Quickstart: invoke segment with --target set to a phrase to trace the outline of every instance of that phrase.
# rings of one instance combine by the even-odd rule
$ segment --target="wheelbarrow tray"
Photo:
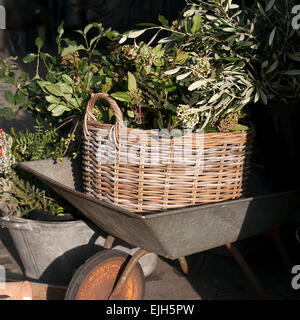
[[[18,164],[18,167],[36,176],[69,202],[80,211],[98,227],[109,234],[130,244],[168,258],[173,259],[214,248],[253,236],[281,227],[290,215],[298,213],[300,206],[300,190],[277,193],[271,193],[265,183],[263,167],[252,166],[247,192],[245,198],[210,204],[200,205],[143,214],[130,212],[83,193],[81,175],[82,177],[81,161],[65,159],[62,163],[56,163],[52,160],[29,161]]]

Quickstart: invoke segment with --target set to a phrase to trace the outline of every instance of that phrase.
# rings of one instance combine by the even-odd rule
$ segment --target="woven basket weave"
[[[207,203],[217,202],[242,197],[248,175],[253,136],[253,130],[241,131],[236,131],[228,133],[189,133],[183,136],[170,138],[166,137],[156,130],[143,130],[126,128],[122,118],[122,114],[116,102],[106,94],[98,93],[91,98],[88,104],[84,121],[83,177],[85,192],[97,198],[133,212],[155,211]],[[115,114],[116,125],[98,123],[93,113],[93,108],[98,99],[104,99],[109,103]]]

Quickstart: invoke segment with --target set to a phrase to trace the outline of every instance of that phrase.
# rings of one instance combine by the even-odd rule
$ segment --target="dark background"
[[[50,47],[55,45],[56,31],[59,24],[64,21],[65,30],[70,33],[75,29],[81,29],[90,22],[101,22],[105,28],[112,27],[112,29],[122,32],[135,28],[138,23],[149,22],[158,23],[158,15],[160,14],[166,17],[170,22],[176,19],[186,4],[185,0],[2,0],[5,6],[7,15],[7,30],[6,34],[7,42],[12,53],[20,55],[24,51],[30,51],[34,50],[34,41],[37,36],[41,36],[44,41]],[[234,1],[243,6],[252,4],[251,0]]]

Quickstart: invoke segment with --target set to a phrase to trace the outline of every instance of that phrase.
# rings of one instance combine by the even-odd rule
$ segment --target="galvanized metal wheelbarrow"
[[[300,190],[274,194],[269,191],[265,181],[263,168],[253,164],[248,183],[248,189],[244,198],[223,202],[182,208],[144,214],[133,213],[99,200],[82,192],[81,169],[81,161],[64,159],[63,163],[55,163],[48,160],[25,162],[17,165],[22,169],[31,173],[44,182],[79,210],[98,227],[109,234],[105,243],[105,249],[111,249],[115,237],[135,246],[141,248],[131,257],[124,253],[114,250],[105,250],[88,259],[76,272],[68,287],[66,299],[142,299],[144,295],[144,277],[138,261],[144,255],[151,252],[170,259],[179,259],[183,272],[188,273],[188,266],[184,257],[196,253],[224,245],[229,249],[260,295],[264,298],[270,298],[261,285],[233,242],[268,232],[275,240],[285,260],[289,264],[288,258],[278,235],[277,231],[286,221],[290,215],[297,213],[300,209]]]

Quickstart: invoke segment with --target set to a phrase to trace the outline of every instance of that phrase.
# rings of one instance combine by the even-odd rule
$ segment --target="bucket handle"
[[[17,222],[12,220],[7,216],[4,217],[0,217],[0,227],[14,230],[27,231],[32,231],[37,232],[37,230],[33,229],[31,225],[27,222]]]
[[[101,99],[105,100],[109,103],[111,108],[113,109],[116,119],[115,127],[116,139],[118,142],[118,132],[119,128],[121,128],[125,127],[125,125],[123,119],[122,113],[116,101],[107,94],[103,93],[98,93],[94,95],[93,95],[90,99],[87,106],[83,124],[83,132],[86,140],[89,134],[90,134],[87,127],[87,122],[88,120],[92,120],[97,121],[97,120],[93,114],[93,108],[98,100]]]

